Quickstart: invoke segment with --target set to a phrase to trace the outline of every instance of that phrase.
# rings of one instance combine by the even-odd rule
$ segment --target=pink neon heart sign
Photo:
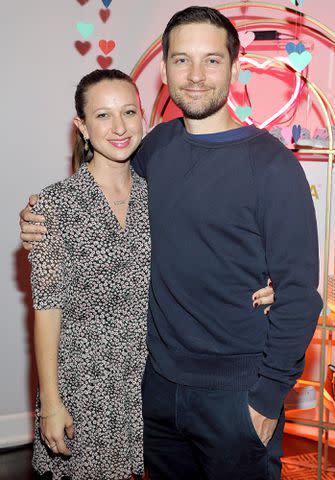
[[[295,72],[295,85],[294,90],[291,96],[287,102],[283,105],[273,114],[267,119],[260,123],[248,116],[244,121],[250,125],[255,124],[260,128],[264,128],[283,115],[294,104],[298,97],[301,90],[302,85],[302,81],[300,76],[298,72]],[[252,65],[258,69],[265,70],[270,66],[274,64],[274,60],[279,60],[289,65],[287,58],[283,57],[276,57],[273,59],[268,59],[262,63],[261,63],[256,60],[245,55],[245,56],[240,57],[240,63],[247,63]],[[228,104],[233,111],[235,112],[238,106],[236,102],[231,93],[229,94],[228,100]]]

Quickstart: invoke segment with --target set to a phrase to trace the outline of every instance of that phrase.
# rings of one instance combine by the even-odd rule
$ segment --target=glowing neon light
[[[248,116],[244,121],[250,125],[255,124],[260,128],[264,128],[280,117],[282,115],[296,102],[300,93],[302,86],[302,80],[300,74],[297,72],[295,72],[296,82],[295,88],[293,93],[288,102],[284,104],[281,108],[270,117],[260,124]],[[239,59],[241,63],[249,63],[253,65],[259,69],[264,69],[270,65],[273,64],[273,60],[278,60],[282,62],[291,67],[291,65],[286,57],[274,57],[274,59],[268,59],[262,63],[260,63],[256,60],[247,56],[243,56]],[[230,94],[227,102],[230,108],[234,111],[237,107],[237,105],[233,98],[234,97]]]

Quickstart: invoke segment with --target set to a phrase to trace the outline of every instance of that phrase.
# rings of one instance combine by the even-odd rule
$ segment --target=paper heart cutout
[[[296,7],[300,5],[302,6],[304,2],[304,0],[291,0],[291,2],[295,7],[296,5]]]
[[[296,83],[295,86],[294,91],[287,103],[283,105],[280,109],[271,116],[261,123],[257,122],[249,117],[249,116],[244,119],[249,125],[256,124],[261,129],[265,127],[278,118],[289,109],[296,100],[299,94],[301,88],[302,82],[299,73],[295,72]],[[240,63],[246,63],[251,64],[260,69],[264,69],[273,64],[273,59],[268,59],[264,62],[260,63],[256,60],[245,55],[239,58]],[[237,106],[231,94],[229,94],[228,100],[228,104],[232,110],[236,112]],[[289,65],[287,57],[275,57],[274,60],[279,60]]]
[[[239,75],[239,80],[242,84],[246,85],[249,81],[252,75],[252,72],[249,70],[240,70]]]
[[[103,3],[106,8],[108,8],[111,3],[112,0],[102,0]]]
[[[317,127],[314,132],[314,138],[317,138],[328,139],[328,133],[326,128]]]
[[[289,54],[289,59],[293,67],[299,72],[301,72],[309,64],[312,59],[312,54],[308,51],[306,50],[301,53],[295,52]]]
[[[289,55],[294,52],[301,53],[302,53],[306,50],[305,45],[301,42],[300,42],[297,44],[296,44],[292,42],[288,42],[285,47],[286,50]]]
[[[88,2],[90,0],[77,0],[80,5],[82,6]]]
[[[286,50],[288,55],[296,51],[296,47],[295,43],[291,42],[288,42],[285,47]]]
[[[246,118],[250,116],[252,110],[250,106],[237,106],[235,110],[235,113],[238,118],[243,122]]]
[[[115,47],[115,42],[112,40],[100,40],[99,42],[99,46],[102,51],[105,55],[108,55]]]
[[[301,135],[301,126],[299,125],[294,125],[292,129],[292,136],[295,143],[297,143]]]
[[[93,33],[94,29],[94,25],[90,23],[84,23],[81,22],[77,23],[77,29],[84,39],[86,39]]]
[[[91,47],[91,43],[87,41],[84,42],[78,41],[75,42],[75,47],[77,50],[81,55],[85,55],[90,49]]]
[[[244,48],[246,48],[254,41],[255,37],[255,36],[254,32],[250,31],[247,32],[245,31],[238,33],[240,41],[241,46]]]
[[[300,54],[301,53],[302,53],[306,50],[305,45],[301,42],[299,42],[296,46],[296,52]]]
[[[110,57],[105,57],[101,55],[100,54],[97,58],[97,62],[98,62],[102,69],[106,69],[110,66],[112,62],[112,58]]]
[[[291,144],[292,142],[292,129],[289,127],[283,127],[281,130],[281,134],[284,139],[286,144]]]
[[[105,23],[106,23],[110,15],[110,10],[108,9],[100,9],[99,13],[101,20]]]

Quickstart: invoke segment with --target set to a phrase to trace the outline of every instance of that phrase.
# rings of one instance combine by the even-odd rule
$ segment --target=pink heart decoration
[[[284,139],[286,144],[291,144],[292,142],[292,128],[288,127],[283,127],[281,130],[281,135],[282,135]]]
[[[295,72],[295,79],[296,81],[294,90],[291,96],[287,102],[277,111],[263,122],[258,122],[250,117],[251,116],[246,117],[244,121],[250,125],[253,124],[257,125],[261,129],[267,126],[286,112],[294,103],[298,97],[301,89],[302,83],[301,78],[298,72]],[[241,63],[247,63],[253,65],[258,69],[265,69],[270,66],[274,63],[272,59],[268,59],[262,63],[260,63],[256,60],[245,55],[239,58]],[[238,106],[231,93],[230,92],[227,102],[231,109],[235,112]],[[285,63],[290,66],[286,57],[275,57],[274,60],[279,60]],[[292,135],[292,129],[291,131],[291,137]]]
[[[250,31],[244,31],[238,33],[240,41],[240,43],[243,48],[247,48],[254,40],[255,39],[255,35],[254,32]]]

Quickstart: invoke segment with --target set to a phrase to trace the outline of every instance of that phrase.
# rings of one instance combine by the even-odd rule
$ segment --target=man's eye
[[[180,58],[176,60],[177,65],[178,64],[182,64],[186,63],[186,59],[184,58]]]
[[[99,113],[97,116],[97,118],[107,118],[107,114],[105,113]]]
[[[134,110],[128,110],[124,113],[128,116],[132,116],[136,114],[137,112]]]
[[[209,58],[209,63],[212,64],[218,64],[219,63],[217,59],[213,58],[211,58],[210,60]]]

